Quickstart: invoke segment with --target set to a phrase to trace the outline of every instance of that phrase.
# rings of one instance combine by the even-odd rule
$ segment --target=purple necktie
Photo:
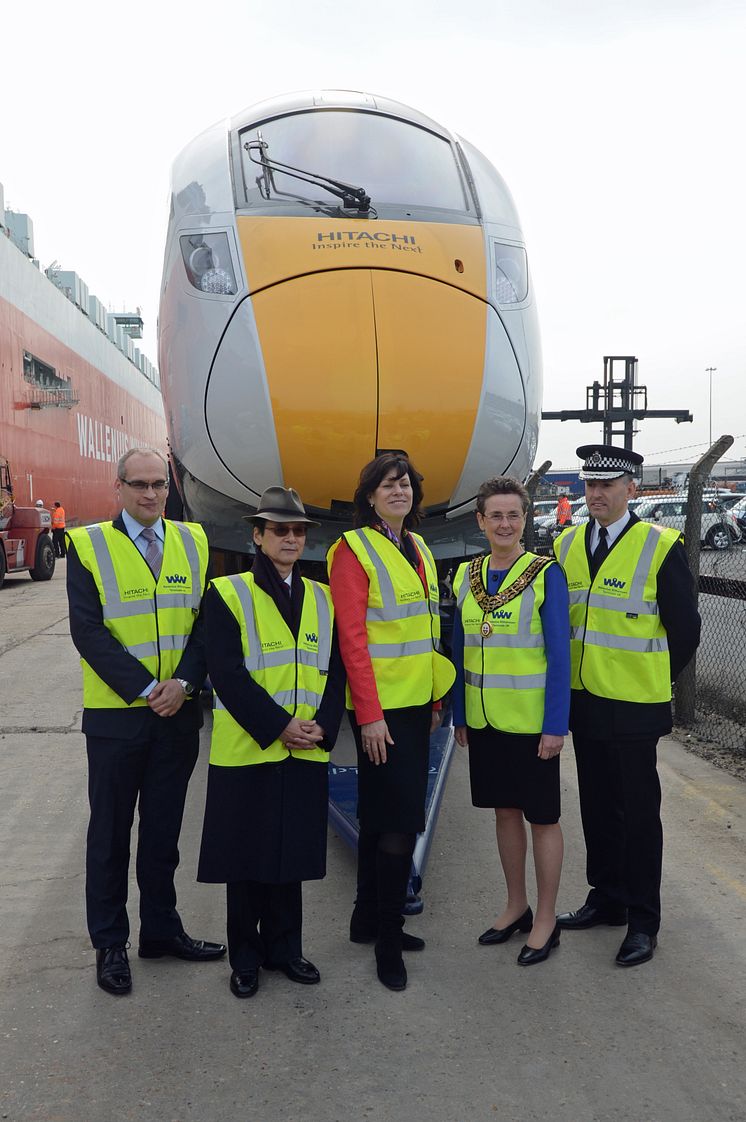
[[[154,529],[152,528],[146,528],[141,531],[141,536],[147,543],[147,547],[144,557],[153,572],[157,580],[160,574],[162,558],[160,543]]]

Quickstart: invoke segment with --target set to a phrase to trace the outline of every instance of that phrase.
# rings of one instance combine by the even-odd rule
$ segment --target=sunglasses
[[[291,524],[275,523],[268,521],[266,524],[266,529],[271,531],[276,536],[282,538],[287,537],[291,532],[297,537],[305,537],[307,534],[307,525],[303,524]]]
[[[145,492],[151,488],[156,492],[161,492],[168,488],[169,484],[169,480],[158,480],[149,482],[138,480],[127,480],[120,477],[120,481],[136,491],[141,492]]]

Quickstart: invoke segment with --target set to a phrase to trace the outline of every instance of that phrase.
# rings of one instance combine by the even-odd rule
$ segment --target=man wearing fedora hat
[[[577,910],[558,915],[559,927],[572,930],[604,925],[628,927],[616,959],[618,966],[634,966],[653,958],[660,922],[660,890],[662,859],[661,793],[657,767],[657,740],[671,730],[671,684],[693,656],[699,641],[700,623],[694,586],[679,532],[642,522],[628,508],[643,457],[631,450],[607,445],[586,445],[578,448],[590,517],[588,524],[569,527],[555,540],[555,553],[567,576],[570,599],[572,678],[570,726],[576,757],[582,822],[587,852],[587,878],[591,887],[585,903]]]
[[[237,998],[250,998],[258,991],[259,968],[281,970],[293,981],[309,985],[321,981],[318,969],[302,955],[302,881],[325,876],[329,753],[335,741],[343,710],[345,675],[333,630],[333,609],[328,588],[301,576],[299,569],[308,527],[319,524],[308,517],[297,491],[274,485],[263,492],[256,513],[249,516],[256,553],[250,572],[213,580],[205,597],[206,647],[209,674],[216,693],[205,818],[197,879],[226,884],[230,988]]]

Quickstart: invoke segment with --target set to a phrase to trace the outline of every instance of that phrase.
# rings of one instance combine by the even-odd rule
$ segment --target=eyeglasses
[[[285,537],[292,533],[297,537],[306,537],[308,528],[305,524],[292,525],[279,523],[278,524],[267,521],[266,525],[266,529],[270,530],[273,534],[280,538]]]
[[[158,480],[150,482],[139,480],[127,480],[120,477],[120,482],[124,483],[135,491],[142,492],[146,492],[151,488],[156,492],[161,492],[167,489],[169,485],[169,480]]]
[[[506,516],[501,513],[494,513],[486,514],[482,516],[485,520],[493,524],[498,524],[506,520],[512,523],[517,523],[522,521],[524,517],[523,513],[513,512],[509,512]]]

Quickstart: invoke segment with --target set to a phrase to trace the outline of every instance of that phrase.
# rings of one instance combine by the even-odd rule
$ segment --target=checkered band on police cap
[[[643,462],[643,457],[631,450],[612,446],[598,445],[588,445],[577,448],[576,453],[584,462],[579,474],[580,480],[591,480],[616,479],[626,474],[637,475],[639,467]]]

